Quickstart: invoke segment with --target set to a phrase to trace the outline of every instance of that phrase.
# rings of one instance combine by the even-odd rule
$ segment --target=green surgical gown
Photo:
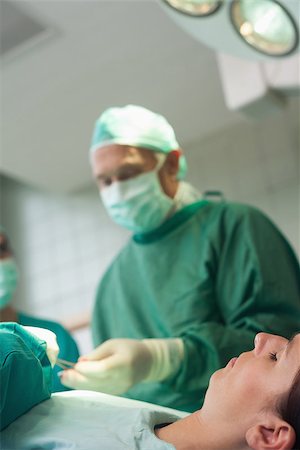
[[[56,322],[30,316],[23,313],[18,313],[18,323],[24,326],[31,326],[36,327],[45,328],[55,333],[57,338],[57,342],[59,347],[59,358],[73,362],[77,362],[79,355],[78,347],[75,341],[69,332],[60,324]],[[53,370],[52,389],[51,387],[52,392],[57,392],[64,391],[69,389],[61,384],[60,380],[57,374],[62,369],[57,366],[54,366]]]
[[[289,337],[293,333],[300,330],[300,281],[299,264],[289,244],[272,222],[258,210],[249,206],[223,202],[218,203],[203,201],[185,207],[152,233],[134,236],[114,260],[99,285],[92,322],[94,344],[98,345],[110,338],[162,338],[179,337],[183,339],[185,350],[184,359],[178,372],[167,379],[157,383],[140,383],[128,391],[124,396],[187,411],[193,411],[201,407],[211,374],[217,369],[224,366],[230,358],[253,348],[254,337],[257,332],[264,331]]]
[[[17,418],[42,401],[48,399],[51,394],[52,370],[50,362],[46,354],[46,342],[39,339],[33,336],[16,323],[0,323],[0,430],[4,429]]]

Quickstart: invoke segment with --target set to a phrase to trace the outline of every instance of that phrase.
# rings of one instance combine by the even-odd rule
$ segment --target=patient
[[[262,333],[255,336],[254,351],[243,353],[237,358],[231,359],[225,368],[215,372],[211,378],[202,409],[194,413],[181,421],[157,430],[156,435],[161,439],[173,444],[176,449],[223,449],[293,449],[300,449],[300,332],[290,341],[278,336]]]
[[[255,338],[254,349],[230,360],[226,367],[215,372],[211,378],[202,409],[180,419],[182,413],[153,405],[89,391],[73,391],[54,394],[52,398],[41,403],[7,427],[1,435],[2,449],[32,449],[73,448],[85,450],[123,450],[127,448],[131,450],[231,450],[238,449],[275,450],[300,449],[300,332],[290,341],[278,336],[260,333]]]

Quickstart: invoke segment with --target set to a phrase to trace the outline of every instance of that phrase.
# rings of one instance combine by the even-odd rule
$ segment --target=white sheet
[[[36,406],[13,423],[1,433],[1,450],[40,450],[65,449],[88,450],[157,450],[174,450],[173,446],[158,439],[153,432],[155,424],[172,422],[187,415],[187,413],[139,401],[88,391],[69,391],[61,393],[56,393],[49,399]]]

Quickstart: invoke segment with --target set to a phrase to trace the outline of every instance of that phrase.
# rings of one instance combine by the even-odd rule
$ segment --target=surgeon
[[[163,116],[139,106],[129,105],[124,107],[113,107],[105,111],[96,122],[90,152],[92,170],[103,203],[112,220],[131,231],[132,236],[108,269],[100,283],[92,316],[92,327],[95,350],[80,359],[74,370],[64,371],[61,377],[62,383],[69,387],[101,391],[159,404],[186,411],[194,411],[201,407],[210,375],[225,364],[228,360],[246,349],[250,350],[255,334],[260,330],[286,336],[300,329],[300,281],[299,264],[288,242],[272,222],[254,207],[228,202],[212,202],[202,199],[191,185],[183,181],[186,171],[186,161],[171,126]],[[200,175],[205,168],[199,167]]]
[[[56,335],[60,350],[59,357],[63,359],[75,362],[79,358],[79,353],[77,345],[75,341],[67,330],[60,324],[56,322],[31,316],[18,311],[12,306],[12,301],[18,282],[19,274],[15,259],[10,244],[8,237],[3,227],[0,226],[0,322],[15,322],[24,326],[44,328],[50,330]],[[60,383],[60,379],[57,374],[61,370],[55,366],[53,370],[52,388],[52,392],[64,391],[68,389]]]

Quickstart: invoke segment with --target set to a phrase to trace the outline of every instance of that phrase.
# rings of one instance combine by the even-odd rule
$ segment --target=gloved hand
[[[52,367],[55,365],[59,351],[59,346],[58,346],[56,337],[55,333],[47,329],[42,328],[38,327],[26,326],[22,326],[25,330],[33,335],[38,338],[45,341],[47,345],[46,349],[46,353],[50,362]]]
[[[78,363],[72,369],[66,370],[61,373],[61,383],[68,387],[78,389],[87,389],[116,395],[124,393],[135,384],[144,381],[158,381],[164,379],[178,369],[183,356],[183,344],[181,339],[147,339],[143,340],[127,339],[110,339],[85,356],[80,358]]]

